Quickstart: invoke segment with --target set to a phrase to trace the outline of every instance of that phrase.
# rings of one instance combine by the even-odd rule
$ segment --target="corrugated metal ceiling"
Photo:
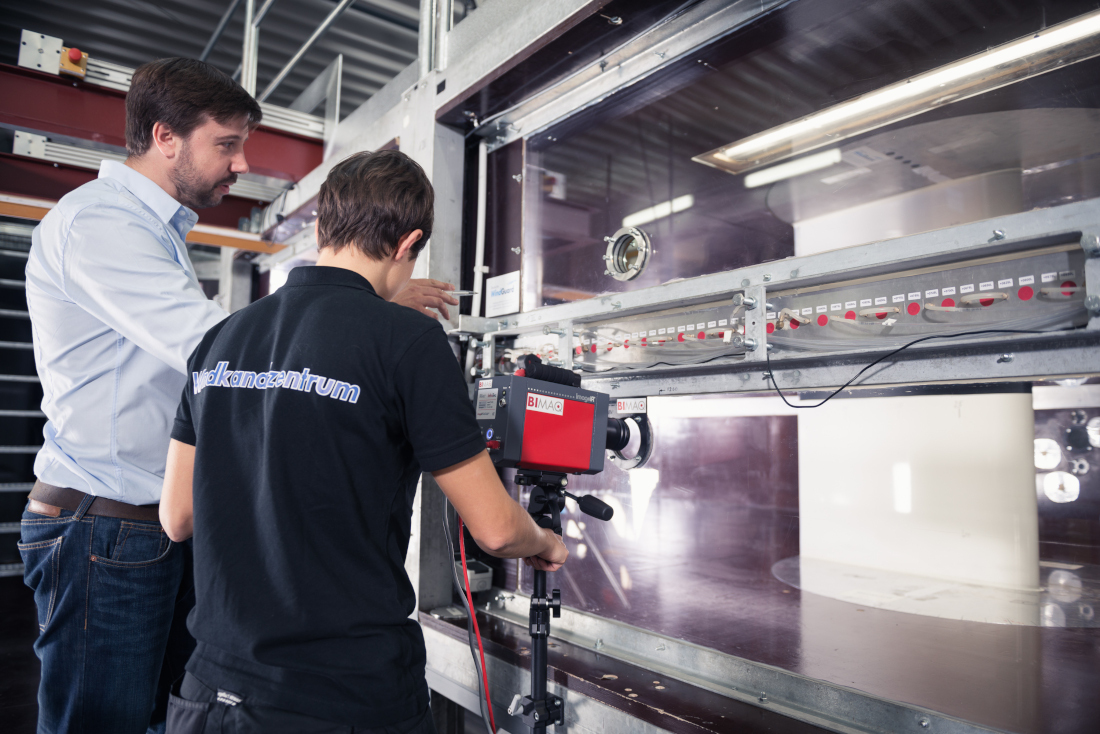
[[[232,0],[91,0],[79,4],[66,0],[0,0],[0,62],[15,64],[21,29],[26,29],[62,38],[66,45],[75,46],[99,58],[133,68],[156,58],[175,56],[198,57]],[[358,0],[339,18],[304,57],[267,101],[285,107],[340,53],[344,54],[342,116],[346,116],[417,57],[419,0]],[[261,92],[337,4],[334,0],[278,0],[264,20],[260,31],[257,91]],[[240,63],[244,19],[243,2],[207,60],[231,75]]]

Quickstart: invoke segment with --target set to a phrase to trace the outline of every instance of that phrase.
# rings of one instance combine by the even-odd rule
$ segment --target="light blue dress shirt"
[[[103,161],[98,178],[65,195],[34,230],[26,274],[27,301],[31,319],[36,364],[44,394],[42,408],[48,419],[44,429],[44,444],[36,458],[34,472],[41,481],[137,505],[159,503],[171,427],[185,382],[186,361],[207,330],[228,314],[204,295],[183,241],[198,217],[148,178],[119,162]]]

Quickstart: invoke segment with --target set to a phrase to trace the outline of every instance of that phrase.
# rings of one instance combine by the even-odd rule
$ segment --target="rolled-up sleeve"
[[[117,208],[91,206],[79,211],[70,226],[63,251],[63,291],[74,303],[135,344],[181,374],[186,373],[188,357],[208,330],[228,315],[219,305],[210,300],[164,242],[163,226],[142,211],[122,212]]]

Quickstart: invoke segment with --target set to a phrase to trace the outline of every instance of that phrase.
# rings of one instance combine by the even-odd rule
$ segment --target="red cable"
[[[468,576],[462,518],[458,517],[458,524],[460,543],[460,550],[464,583],[469,610],[473,624],[480,657],[486,700],[492,731],[497,732],[491,701],[483,648],[478,624],[476,618]]]

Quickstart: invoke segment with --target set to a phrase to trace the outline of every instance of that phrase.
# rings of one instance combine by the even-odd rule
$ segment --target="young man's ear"
[[[422,230],[416,229],[402,236],[398,243],[398,247],[395,252],[393,257],[396,262],[403,262],[416,257],[411,254],[412,247],[420,240],[423,235]]]

